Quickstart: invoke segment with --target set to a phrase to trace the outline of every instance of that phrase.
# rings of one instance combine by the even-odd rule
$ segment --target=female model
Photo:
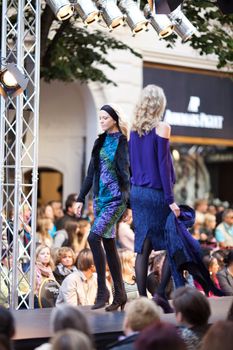
[[[127,299],[122,278],[120,262],[115,242],[116,228],[116,224],[126,210],[129,193],[129,165],[127,139],[126,135],[127,131],[118,110],[114,107],[109,105],[105,105],[100,109],[99,116],[100,125],[103,131],[95,142],[92,152],[91,160],[88,168],[88,172],[81,189],[78,199],[78,215],[80,215],[86,195],[93,185],[94,205],[94,211],[95,219],[89,235],[88,240],[93,255],[97,273],[98,285],[98,289],[96,301],[92,309],[97,309],[103,307],[108,302],[109,296],[109,292],[106,286],[106,267],[105,254],[103,248],[105,249],[107,261],[113,281],[114,287],[114,296],[113,303],[104,310],[109,311],[115,311],[120,307],[123,309]]]

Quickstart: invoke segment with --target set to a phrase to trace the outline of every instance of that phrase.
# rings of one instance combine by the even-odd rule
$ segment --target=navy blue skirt
[[[165,241],[165,234],[164,236],[166,220],[168,216],[171,211],[168,205],[165,201],[163,191],[161,190],[138,186],[133,185],[131,189],[130,197],[130,201],[133,214],[133,220],[135,232],[135,252],[140,253],[142,252],[142,250],[145,238],[149,238],[152,244],[154,250],[166,250]]]

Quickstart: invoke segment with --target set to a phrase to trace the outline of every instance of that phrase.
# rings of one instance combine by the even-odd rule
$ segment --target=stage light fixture
[[[48,4],[55,15],[59,20],[63,21],[67,19],[73,15],[74,10],[74,6],[67,0],[46,0],[47,5]]]
[[[0,93],[5,99],[8,97],[15,97],[21,93],[26,89],[28,82],[29,79],[25,77],[23,73],[20,70],[15,63],[7,63],[0,71]]]
[[[181,8],[179,5],[176,9],[169,14],[168,15],[169,18],[174,25],[174,31],[181,37],[182,41],[183,42],[187,41],[196,31],[196,29],[184,14],[181,10]]]
[[[84,23],[88,25],[98,20],[99,16],[99,11],[93,2],[94,1],[88,0],[77,0],[75,6],[79,15]]]
[[[148,20],[145,18],[135,2],[132,0],[122,0],[119,2],[119,6],[122,11],[122,12],[126,14],[126,20],[134,35],[135,34],[146,29],[148,24]]]
[[[172,34],[174,26],[170,20],[167,16],[167,15],[160,14],[156,15],[158,14],[153,15],[149,4],[146,4],[144,8],[144,14],[145,16],[149,21],[152,26],[155,30],[159,36],[160,38],[164,38]]]
[[[102,17],[104,21],[111,30],[115,28],[116,28],[124,23],[125,18],[124,16],[118,7],[116,3],[116,0],[94,0],[96,4],[100,10]]]

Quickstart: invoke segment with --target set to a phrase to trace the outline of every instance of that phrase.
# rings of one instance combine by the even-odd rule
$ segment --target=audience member
[[[95,273],[95,268],[92,253],[90,249],[87,248],[82,250],[79,254],[77,261],[77,271],[70,274],[66,277],[62,283],[56,303],[58,305],[63,303],[67,303],[75,306],[80,305],[93,305],[95,301],[97,289],[97,278]]]
[[[68,196],[65,203],[65,212],[64,216],[57,220],[55,223],[57,230],[61,230],[65,228],[65,225],[67,221],[78,221],[79,219],[77,216],[77,209],[78,211],[77,204],[77,195],[78,194],[74,193],[69,195]]]
[[[199,199],[195,202],[194,207],[196,216],[196,220],[202,224],[204,224],[205,218],[205,214],[207,213],[208,205],[208,201],[205,199]]]
[[[135,272],[134,268],[135,264],[135,255],[132,251],[125,249],[121,249],[118,251],[122,269],[122,275],[125,289],[127,296],[127,300],[129,301],[138,297],[139,295],[135,278]]]
[[[59,249],[58,250],[56,254],[56,262],[55,260],[56,267],[53,273],[57,282],[61,285],[66,276],[67,276],[71,273],[77,271],[77,269],[75,265],[76,261],[76,257],[74,251],[69,247],[63,247]]]
[[[107,348],[114,350],[130,350],[134,349],[134,343],[138,336],[140,332],[152,323],[156,321],[159,321],[160,317],[160,311],[158,306],[151,300],[145,297],[141,297],[134,300],[127,304],[123,324],[123,330],[125,337],[121,339]],[[140,348],[144,350],[144,347]]]
[[[51,248],[53,244],[53,240],[51,235],[50,233],[53,229],[53,223],[51,219],[49,218],[45,218],[39,218],[37,222],[37,227],[36,242],[38,245],[41,244],[46,245]]]
[[[205,295],[204,295],[194,288],[187,286],[176,289],[173,294],[173,304],[175,312],[177,322],[179,326],[179,332],[181,336],[185,342],[188,350],[196,350],[200,344],[201,340],[208,329],[208,322],[211,312],[210,306],[208,300]]]
[[[48,203],[48,204],[52,207],[54,216],[54,220],[55,222],[62,217],[63,217],[64,214],[62,209],[62,205],[61,201],[53,200]]]
[[[203,339],[201,350],[221,350],[219,349],[228,350],[232,350],[233,338],[233,322],[229,321],[221,320],[222,321],[218,321],[212,325],[208,331]]]
[[[45,245],[41,245],[37,247],[36,252],[35,276],[35,307],[38,307],[38,301],[39,291],[42,284],[44,280],[48,278],[56,280],[53,274],[54,264],[54,263],[51,257],[51,252],[49,247]]]
[[[224,259],[225,265],[225,266],[222,270],[217,273],[217,277],[219,282],[219,284],[222,290],[225,294],[225,295],[232,296],[233,294],[233,250],[230,250]]]
[[[67,330],[58,331],[52,339],[51,342],[52,347],[50,348],[53,350],[94,350],[93,345],[87,336],[83,333],[79,331],[70,329],[66,329]]]
[[[140,334],[138,338],[135,343],[135,350],[174,350],[186,350],[186,346],[183,340],[180,336],[175,326],[171,324],[163,322],[156,322],[144,330]]]
[[[1,350],[11,350],[12,348],[12,344],[11,340],[15,333],[15,324],[13,316],[11,312],[11,311],[0,305],[0,340]]]
[[[125,248],[133,252],[134,252],[134,240],[135,236],[134,232],[131,227],[133,219],[132,218],[132,211],[128,209],[128,213],[126,218],[124,214],[123,216],[119,222],[117,226],[117,238],[120,248]]]
[[[233,209],[228,209],[223,212],[222,220],[224,220],[216,227],[215,234],[216,239],[219,244],[220,248],[222,248],[233,247]]]
[[[50,320],[50,326],[54,335],[59,331],[67,329],[73,329],[81,332],[87,335],[89,339],[93,342],[93,338],[86,318],[83,312],[78,308],[74,306],[65,304],[64,305],[60,305],[52,309]],[[45,343],[35,349],[36,350],[51,350],[51,343]]]

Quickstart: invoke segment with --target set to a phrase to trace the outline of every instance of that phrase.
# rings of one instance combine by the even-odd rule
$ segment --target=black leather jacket
[[[119,187],[121,191],[122,195],[122,200],[129,206],[130,177],[129,166],[129,158],[127,138],[122,134],[120,135],[118,146],[115,154],[114,161],[113,160],[116,171]],[[87,195],[93,185],[93,192],[94,196],[97,196],[99,191],[100,167],[99,153],[104,143],[107,133],[102,133],[104,134],[100,134],[96,141],[95,141],[90,162],[88,167],[87,176],[86,176],[80,191],[77,201],[84,203],[86,195]]]

